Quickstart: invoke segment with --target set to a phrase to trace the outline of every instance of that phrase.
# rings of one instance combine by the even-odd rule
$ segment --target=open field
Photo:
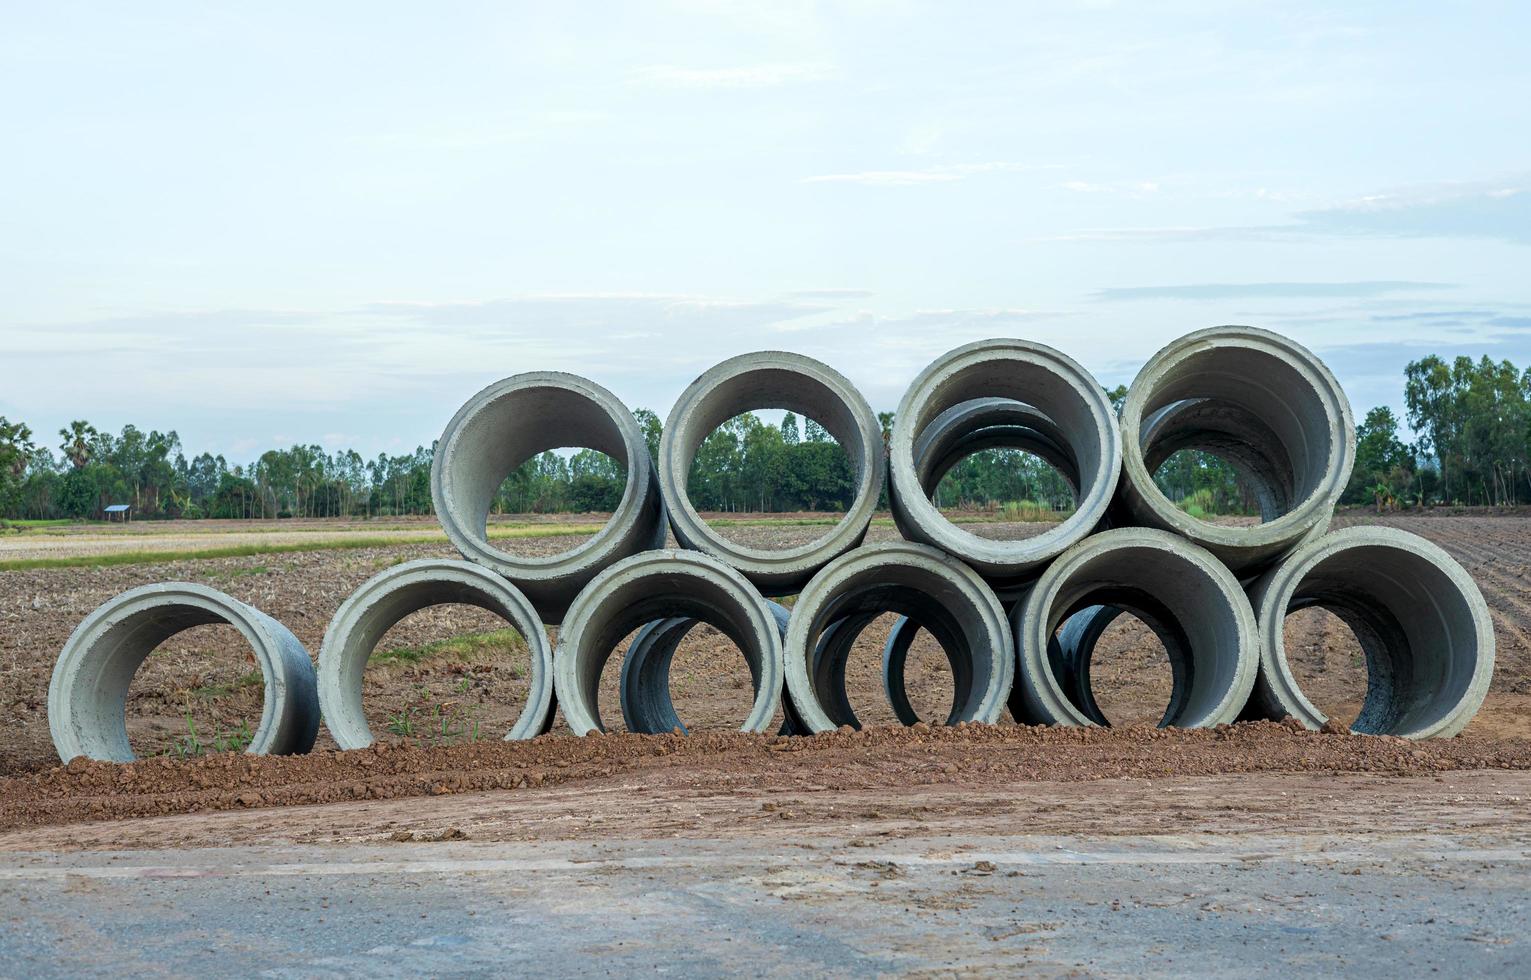
[[[189,974],[236,950],[250,967],[290,975],[444,973],[517,965],[574,974],[657,968],[703,973],[792,964],[809,973],[1014,971],[1050,974],[1175,973],[1192,947],[1198,969],[1254,976],[1298,963],[1321,972],[1523,972],[1531,963],[1524,898],[1531,879],[1531,519],[1466,515],[1384,518],[1445,546],[1481,584],[1494,616],[1499,662],[1488,704],[1462,738],[1427,743],[1304,732],[1270,723],[1177,733],[1149,729],[1169,697],[1169,666],[1153,635],[1135,621],[1114,625],[1102,642],[1092,677],[1114,730],[894,727],[880,691],[880,649],[892,617],[877,621],[854,650],[848,674],[852,701],[870,729],[798,739],[733,734],[751,699],[744,663],[723,636],[704,626],[685,641],[675,661],[674,700],[695,736],[571,738],[565,728],[528,743],[499,742],[526,693],[524,646],[491,615],[453,605],[411,615],[386,635],[366,675],[366,714],[383,743],[365,752],[336,753],[326,733],[310,756],[260,759],[223,751],[259,716],[260,676],[231,628],[199,627],[166,643],[141,670],[128,700],[130,736],[143,762],[57,766],[43,713],[52,659],[79,619],[114,593],[148,582],[185,579],[218,587],[278,617],[315,653],[334,609],[361,581],[398,561],[455,554],[431,523],[314,523],[38,528],[11,537],[76,565],[0,571],[0,903],[20,911],[0,920],[0,944],[36,975],[79,975],[151,955],[158,970]],[[1354,714],[1365,682],[1355,641],[1331,616],[1306,611],[1288,620],[1289,648],[1314,699],[1339,718]],[[497,523],[503,547],[542,555],[564,549],[593,527],[588,517]],[[909,666],[912,700],[925,718],[944,714],[951,692],[944,656],[922,636]],[[821,534],[824,515],[719,522],[730,536],[769,547]],[[602,677],[607,726],[620,732],[614,686],[620,650]],[[214,557],[230,540],[294,548]],[[1035,525],[978,525],[986,534],[1027,534]],[[144,560],[144,540],[177,553],[173,560]],[[870,540],[897,533],[880,519]]]

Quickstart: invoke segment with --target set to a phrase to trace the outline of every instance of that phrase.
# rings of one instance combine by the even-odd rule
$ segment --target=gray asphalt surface
[[[109,975],[440,976],[527,973],[585,976],[643,973],[795,976],[1025,971],[1032,975],[1348,975],[1531,975],[1531,841],[1488,831],[1453,837],[1212,834],[1088,839],[1038,836],[910,839],[880,843],[818,838],[794,847],[743,840],[525,843],[412,843],[0,855],[0,973],[27,978]]]

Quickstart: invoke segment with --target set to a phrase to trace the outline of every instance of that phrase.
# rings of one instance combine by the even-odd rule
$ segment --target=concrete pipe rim
[[[1013,449],[1031,454],[1056,469],[1077,498],[1079,479],[1078,467],[1067,446],[1064,434],[1047,416],[1023,402],[1001,398],[980,398],[959,403],[943,412],[923,429],[915,449],[915,468],[926,496],[930,497],[946,474],[969,456],[988,449]]]
[[[966,716],[956,720],[994,724],[1005,708],[1015,676],[1014,648],[1009,620],[993,590],[974,569],[937,548],[914,542],[882,542],[864,546],[830,563],[809,582],[793,605],[784,650],[788,696],[801,723],[812,733],[836,730],[836,725],[820,702],[810,670],[820,637],[832,623],[856,612],[850,605],[858,594],[887,587],[886,568],[895,567],[928,587],[926,592],[944,603],[949,612],[957,602],[964,606],[951,613],[955,621],[960,616],[966,621],[957,627],[969,637],[972,647],[967,653],[983,671],[982,683],[969,692],[966,705],[959,705],[960,695],[955,696],[953,714]],[[913,585],[896,584],[901,588],[916,589]]]
[[[907,537],[962,557],[992,581],[1021,581],[1091,532],[1105,515],[1115,493],[1121,468],[1122,442],[1115,413],[1102,387],[1080,364],[1058,350],[1039,343],[1015,339],[989,339],[966,344],[935,358],[912,382],[899,403],[889,447],[890,499]],[[950,407],[982,397],[1014,398],[1046,416],[1062,431],[1076,434],[1067,448],[1079,464],[1080,484],[1075,512],[1052,529],[1030,538],[1011,541],[985,539],[948,521],[925,494],[917,467],[916,447],[925,429]],[[1008,363],[1011,377],[1023,374],[1055,381],[1051,393],[1017,378],[1015,390],[995,391],[1000,382],[982,376],[986,364]],[[1045,405],[1035,400],[1039,391],[1049,396]]]
[[[1210,599],[1220,601],[1218,630],[1232,634],[1232,650],[1224,645],[1229,636],[1208,637],[1185,652],[1192,661],[1192,690],[1172,693],[1172,704],[1183,705],[1181,717],[1171,718],[1168,711],[1159,727],[1207,727],[1234,722],[1246,704],[1255,683],[1259,661],[1259,628],[1251,605],[1236,577],[1211,552],[1164,530],[1134,527],[1106,530],[1087,538],[1056,559],[1010,612],[1017,642],[1023,706],[1030,722],[1094,727],[1097,723],[1072,702],[1050,668],[1048,643],[1074,612],[1100,605],[1131,607],[1116,601],[1104,603],[1090,600],[1106,591],[1133,587],[1164,603],[1162,581],[1154,586],[1121,580],[1122,571],[1112,570],[1113,580],[1100,579],[1094,563],[1106,561],[1132,561],[1127,568],[1148,575],[1147,559],[1156,558],[1181,567],[1199,578],[1195,612],[1178,617],[1180,627],[1187,631],[1204,624]],[[1207,687],[1196,689],[1197,673],[1204,677],[1213,676]],[[1205,657],[1198,671],[1194,660]],[[1188,575],[1177,581],[1192,581]]]
[[[605,731],[600,715],[598,686],[602,670],[617,646],[630,632],[656,620],[694,618],[710,623],[736,644],[751,668],[755,696],[750,712],[738,730],[758,733],[767,730],[782,700],[783,678],[780,631],[767,601],[739,571],[711,556],[695,551],[664,549],[637,553],[605,569],[584,588],[571,606],[554,651],[554,688],[566,722],[576,736]]]
[[[824,565],[860,544],[865,538],[886,478],[881,427],[874,412],[856,387],[832,367],[808,356],[784,351],[756,351],[729,358],[707,370],[687,387],[670,411],[660,440],[659,481],[671,527],[681,546],[709,554],[737,568],[769,597],[793,594]],[[746,410],[780,407],[814,420],[837,440],[857,474],[853,502],[832,528],[812,541],[785,549],[758,548],[734,542],[707,525],[692,505],[687,488],[691,463],[703,441],[721,424]],[[752,375],[783,374],[763,400],[761,390],[749,387]],[[837,410],[819,413],[804,407],[821,398]]]
[[[364,674],[368,660],[386,631],[413,613],[439,605],[455,603],[472,605],[498,615],[521,636],[528,649],[531,669],[527,700],[504,740],[530,739],[549,730],[554,710],[551,649],[537,613],[529,600],[503,577],[473,562],[451,559],[421,559],[390,567],[365,581],[344,600],[329,623],[320,650],[317,677],[320,708],[326,727],[339,746],[346,750],[366,748],[376,741],[363,709]]]
[[[51,737],[63,763],[80,756],[100,761],[131,762],[137,758],[128,741],[124,709],[129,687],[145,660],[160,643],[196,625],[232,625],[251,648],[263,677],[262,716],[245,750],[249,755],[306,753],[314,744],[320,719],[314,670],[305,648],[285,626],[259,610],[220,591],[198,583],[176,582],[139,586],[108,599],[85,617],[63,645],[51,676],[48,695],[48,718]],[[188,622],[175,628],[144,633],[155,620],[178,614]],[[112,648],[101,645],[114,640]]]
[[[1283,627],[1295,595],[1325,563],[1352,549],[1372,549],[1394,555],[1409,567],[1392,569],[1384,576],[1398,588],[1406,576],[1439,575],[1436,583],[1420,583],[1418,600],[1411,608],[1430,608],[1443,617],[1441,584],[1455,589],[1462,605],[1456,610],[1458,621],[1443,631],[1456,644],[1445,654],[1456,667],[1456,655],[1470,633],[1472,665],[1455,698],[1436,690],[1436,697],[1449,702],[1435,708],[1433,720],[1409,726],[1400,717],[1392,731],[1369,731],[1363,724],[1367,707],[1351,730],[1363,734],[1389,734],[1414,739],[1451,737],[1463,731],[1481,707],[1492,680],[1496,654],[1492,617],[1480,589],[1466,570],[1441,547],[1418,535],[1387,526],[1365,525],[1338,529],[1295,551],[1249,587],[1261,628],[1262,646],[1258,694],[1275,699],[1277,707],[1312,729],[1320,729],[1329,719],[1303,692],[1286,657]],[[1372,666],[1368,655],[1368,703],[1373,695]],[[1359,591],[1355,576],[1349,576],[1351,586]],[[1322,602],[1314,602],[1317,606],[1333,609]],[[1434,645],[1425,648],[1440,655]]]
[[[436,448],[430,475],[432,501],[440,524],[462,557],[500,573],[524,590],[546,622],[556,623],[572,598],[599,568],[634,553],[662,545],[667,528],[655,469],[645,439],[629,409],[606,388],[586,378],[565,372],[539,371],[516,374],[486,386],[465,402],[446,426]],[[615,458],[626,466],[626,480],[620,501],[607,522],[594,536],[552,556],[522,556],[496,548],[488,537],[486,523],[495,490],[473,485],[467,463],[458,462],[458,451],[469,435],[511,424],[498,414],[514,411],[514,401],[542,391],[554,397],[568,396],[591,407],[594,427],[610,426],[586,440],[591,448]],[[531,453],[512,459],[506,472],[492,474],[494,489],[521,464],[541,452],[563,445],[544,445],[549,438],[527,438]],[[472,501],[472,514],[459,513]]]
[[[1355,453],[1354,424],[1348,397],[1328,367],[1306,347],[1268,329],[1238,325],[1221,325],[1194,331],[1165,344],[1142,368],[1129,387],[1120,415],[1123,444],[1122,479],[1124,489],[1130,489],[1138,516],[1151,525],[1171,530],[1213,551],[1239,569],[1250,563],[1239,559],[1237,553],[1295,545],[1304,534],[1323,532],[1349,479]],[[1277,518],[1247,528],[1217,525],[1195,519],[1175,505],[1158,488],[1146,466],[1140,431],[1148,415],[1164,406],[1150,404],[1158,389],[1181,365],[1221,348],[1255,350],[1306,383],[1323,409],[1326,430],[1339,434],[1329,441],[1326,463],[1305,493]]]
[[[682,734],[690,734],[690,729],[681,718],[674,704],[670,678],[672,660],[680,643],[700,621],[694,618],[672,617],[653,621],[638,629],[623,658],[618,685],[620,707],[627,731],[639,734],[659,734],[677,731]],[[790,612],[780,604],[768,601],[780,634],[784,636]]]

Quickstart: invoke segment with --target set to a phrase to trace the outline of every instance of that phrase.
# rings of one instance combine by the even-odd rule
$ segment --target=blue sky
[[[579,371],[662,415],[694,375],[735,352],[785,347],[821,358],[849,375],[878,409],[893,408],[910,378],[937,353],[982,336],[1023,336],[1059,346],[1114,385],[1174,335],[1218,323],[1251,323],[1290,333],[1330,361],[1357,407],[1400,405],[1402,365],[1428,351],[1531,361],[1531,5],[1520,3],[1162,3],[170,4],[10,4],[0,34],[0,106],[7,136],[0,169],[0,414],[25,420],[48,439],[71,418],[179,430],[185,445],[242,458],[297,441],[395,453],[432,440],[467,395],[497,378],[536,368]]]

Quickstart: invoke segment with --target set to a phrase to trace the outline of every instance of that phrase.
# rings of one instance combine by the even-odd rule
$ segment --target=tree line
[[[11,519],[94,518],[109,504],[130,504],[137,518],[367,517],[430,514],[431,448],[367,459],[352,449],[331,453],[316,444],[269,450],[252,461],[237,462],[206,452],[187,457],[177,434],[126,425],[116,434],[79,420],[59,431],[55,447],[22,424],[0,417],[0,517]],[[1406,366],[1404,396],[1413,444],[1400,438],[1401,420],[1386,406],[1371,409],[1357,426],[1357,459],[1344,502],[1384,507],[1439,504],[1510,505],[1531,502],[1531,374],[1506,361],[1460,357],[1449,363],[1433,354]],[[689,496],[698,510],[731,512],[833,511],[848,508],[854,496],[854,476],[846,452],[814,421],[788,413],[775,425],[747,412],[720,425],[699,447],[690,473]],[[603,512],[616,507],[626,483],[624,464],[592,449],[547,451],[528,460],[505,480],[492,503],[494,513]],[[964,459],[942,478],[934,496],[938,505],[950,508],[1016,507],[1062,513],[1073,508],[1073,492],[1055,468],[1019,450],[990,449]],[[1224,460],[1207,453],[1182,449],[1163,464],[1155,478],[1169,497],[1196,514],[1254,513],[1255,500]],[[634,414],[655,459],[663,425],[655,412],[640,408]],[[893,413],[879,414],[885,442],[892,431]],[[1119,408],[1124,386],[1107,392]]]

